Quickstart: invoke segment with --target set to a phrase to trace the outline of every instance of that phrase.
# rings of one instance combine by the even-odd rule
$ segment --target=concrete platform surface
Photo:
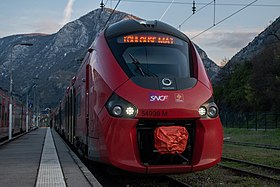
[[[39,128],[26,134],[10,142],[0,146],[0,187],[27,187],[38,186],[42,187],[57,186],[61,187],[65,186],[72,187],[81,186],[85,187],[90,186],[101,186],[99,182],[96,179],[65,143],[57,133],[49,128]]]

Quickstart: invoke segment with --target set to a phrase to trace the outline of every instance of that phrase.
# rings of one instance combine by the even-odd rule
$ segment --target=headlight
[[[117,105],[113,107],[112,112],[115,116],[120,116],[122,113],[122,108],[119,106]]]
[[[214,118],[218,116],[218,112],[219,112],[217,105],[214,102],[213,98],[210,98],[207,102],[202,105],[198,110],[199,113],[202,118],[208,118],[206,117]]]
[[[203,106],[202,105],[199,109],[199,111],[198,111],[201,116],[205,116],[207,112],[206,108]]]
[[[109,99],[106,104],[106,108],[110,115],[114,116],[115,117],[129,118],[133,118],[137,115],[137,111],[138,111],[136,107],[127,101],[116,94],[114,93]]]
[[[208,110],[208,116],[212,118],[216,117],[218,114],[218,109],[214,106],[210,106]]]
[[[126,114],[130,116],[134,114],[135,112],[133,108],[132,107],[128,107],[126,110]]]

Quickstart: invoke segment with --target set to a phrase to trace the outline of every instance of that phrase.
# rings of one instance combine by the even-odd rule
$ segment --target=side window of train
[[[77,116],[80,116],[81,114],[81,95],[79,92],[76,97],[76,106]]]

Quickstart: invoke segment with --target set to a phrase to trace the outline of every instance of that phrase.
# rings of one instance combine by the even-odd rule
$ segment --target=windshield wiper
[[[142,76],[145,76],[145,74],[142,69],[141,66],[140,62],[131,54],[129,52],[129,55],[133,62],[132,63],[136,65],[137,68],[140,72]]]
[[[157,77],[158,77],[158,76],[150,71],[145,67],[143,67],[141,63],[131,54],[129,53],[130,58],[132,59],[132,63],[135,64],[135,65],[140,72],[142,76],[148,75],[149,76],[150,76],[150,72],[153,76]],[[146,69],[147,71],[148,72],[144,72],[142,68]]]

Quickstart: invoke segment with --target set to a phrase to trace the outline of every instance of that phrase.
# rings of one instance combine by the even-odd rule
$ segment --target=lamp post
[[[29,128],[29,119],[30,121],[29,116],[29,95],[32,89],[36,87],[36,83],[35,83],[27,90],[26,99],[26,132],[28,132]],[[36,79],[38,79],[37,76]],[[33,79],[35,79],[34,77]]]
[[[12,135],[13,121],[13,115],[12,117],[13,111],[13,103],[12,105],[13,100],[12,95],[13,97],[12,91],[13,85],[12,68],[10,68],[10,93],[9,110],[9,140],[12,139]],[[12,66],[12,62],[13,58],[12,59],[13,52],[13,48],[17,46],[31,46],[34,44],[30,43],[20,43],[18,44],[14,44],[11,48],[11,64]]]
[[[26,132],[28,132],[29,122],[29,105],[28,101],[29,99],[29,92],[27,92],[26,101]]]

